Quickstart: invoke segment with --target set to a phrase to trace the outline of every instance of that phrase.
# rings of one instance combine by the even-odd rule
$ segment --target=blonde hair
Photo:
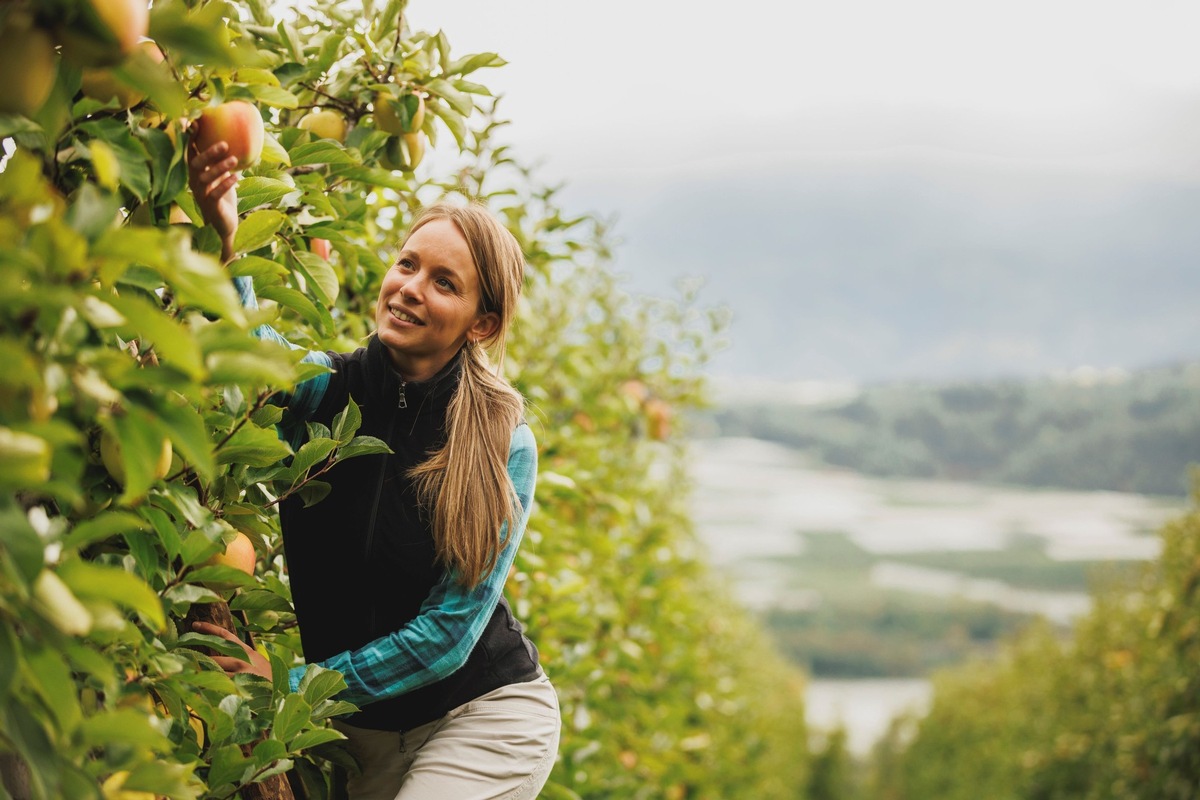
[[[525,259],[516,238],[481,205],[456,206],[438,203],[425,209],[413,220],[408,237],[426,223],[440,219],[451,220],[464,236],[478,271],[481,292],[480,311],[498,314],[499,324],[491,335],[480,342],[467,341],[461,352],[461,378],[446,412],[446,443],[408,473],[415,480],[418,499],[431,513],[436,555],[466,588],[473,588],[492,571],[500,552],[517,523],[521,507],[506,466],[513,429],[522,421],[525,403],[501,373],[508,328],[516,309],[523,281]],[[487,351],[497,355],[494,368]],[[502,522],[507,533],[502,541],[500,534]]]

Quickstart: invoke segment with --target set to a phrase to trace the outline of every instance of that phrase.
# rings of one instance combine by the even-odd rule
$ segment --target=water
[[[753,439],[723,438],[696,441],[692,458],[695,492],[692,506],[699,534],[713,563],[731,573],[742,600],[752,608],[804,604],[804,598],[787,589],[786,565],[763,564],[763,558],[802,556],[805,533],[842,532],[867,552],[880,556],[910,552],[1000,550],[1016,535],[1042,537],[1049,557],[1062,560],[1148,559],[1157,556],[1160,542],[1154,532],[1179,511],[1181,505],[1132,493],[1037,490],[946,481],[880,479],[853,472],[810,466],[800,454],[781,445]],[[983,599],[1016,610],[1042,613],[1059,620],[1086,611],[1086,594],[1063,592],[1030,592],[943,571],[934,571],[882,564],[873,577],[878,583],[945,596],[958,595]]]
[[[692,507],[698,530],[712,562],[732,576],[740,602],[751,608],[807,608],[820,600],[812,591],[791,588],[787,563],[773,563],[770,558],[802,556],[805,533],[842,532],[864,550],[881,557],[869,577],[876,585],[947,597],[961,596],[1065,622],[1087,612],[1088,595],[1069,591],[1032,591],[947,570],[929,569],[886,560],[886,555],[914,552],[1002,549],[1016,535],[1041,537],[1051,558],[1095,560],[1153,558],[1160,546],[1155,531],[1183,505],[1127,493],[1019,489],[958,482],[880,479],[848,471],[811,466],[799,453],[777,444],[752,439],[724,438],[694,442],[692,458],[695,491]],[[930,684],[924,679],[853,680],[811,680],[806,695],[809,724],[818,730],[844,724],[851,752],[864,756],[896,715],[909,710],[922,714],[929,700]]]

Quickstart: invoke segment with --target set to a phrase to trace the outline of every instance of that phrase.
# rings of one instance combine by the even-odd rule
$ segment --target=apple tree
[[[16,0],[0,5],[0,139],[0,463],[0,784],[11,798],[335,797],[346,760],[328,720],[352,708],[337,699],[342,676],[312,665],[298,692],[289,692],[285,671],[302,660],[275,510],[285,496],[320,503],[323,473],[342,459],[381,452],[383,443],[357,435],[358,411],[352,403],[329,429],[312,425],[294,447],[278,435],[275,397],[315,373],[297,351],[252,336],[254,327],[269,323],[300,348],[353,350],[371,330],[373,303],[398,233],[420,204],[448,195],[488,201],[521,239],[529,260],[528,293],[506,368],[530,401],[543,464],[530,540],[508,585],[564,698],[563,754],[545,796],[794,797],[805,763],[799,686],[704,566],[685,510],[686,450],[677,428],[703,394],[699,374],[714,320],[693,307],[624,298],[611,274],[605,233],[594,218],[569,216],[495,138],[494,99],[480,79],[505,63],[494,53],[458,54],[445,33],[411,30],[401,2],[311,2],[294,9],[260,0]],[[222,266],[216,234],[203,225],[186,185],[188,141],[213,131],[244,152],[235,261]],[[209,656],[234,653],[226,642],[191,631],[195,618],[219,619],[271,659],[274,681],[224,674]],[[230,277],[253,278],[260,307],[243,308]]]

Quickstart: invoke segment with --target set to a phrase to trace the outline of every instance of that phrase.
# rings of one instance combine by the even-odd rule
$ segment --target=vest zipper
[[[401,380],[399,388],[398,408],[402,409],[407,408],[407,404],[405,392],[406,381]]]

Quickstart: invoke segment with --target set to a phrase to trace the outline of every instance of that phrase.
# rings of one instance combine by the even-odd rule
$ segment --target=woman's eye
[[[413,264],[410,260],[406,259],[401,259],[396,262],[395,266],[400,269],[404,271],[409,271],[413,268]]]
[[[454,287],[453,283],[449,279],[445,278],[439,278],[436,284],[445,289],[453,291]]]

